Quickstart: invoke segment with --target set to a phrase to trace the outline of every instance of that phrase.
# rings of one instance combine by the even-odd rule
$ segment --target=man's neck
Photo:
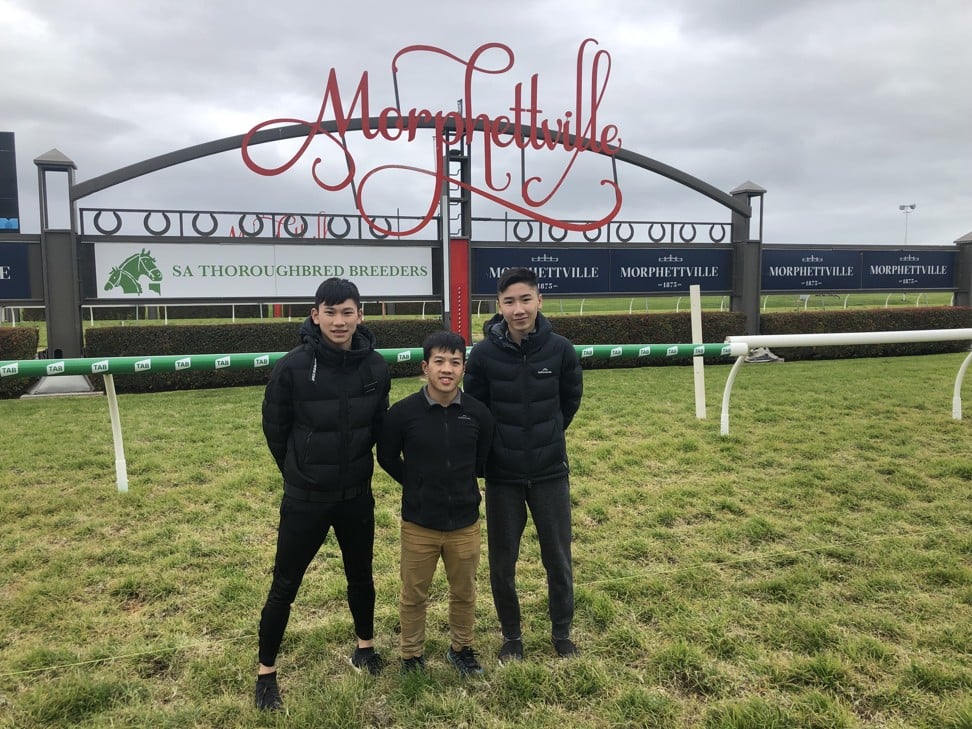
[[[459,391],[458,389],[448,393],[442,393],[427,386],[426,385],[425,391],[428,398],[432,401],[444,407],[448,407],[453,402],[454,402]]]

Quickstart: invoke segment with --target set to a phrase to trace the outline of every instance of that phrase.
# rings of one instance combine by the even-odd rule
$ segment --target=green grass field
[[[729,367],[706,367],[707,420],[696,420],[691,366],[588,371],[583,407],[568,434],[573,474],[578,660],[559,661],[549,645],[543,570],[531,525],[525,534],[519,571],[527,661],[501,669],[494,660],[501,640],[489,593],[485,556],[479,580],[478,645],[486,672],[481,680],[461,681],[446,663],[446,584],[439,570],[429,613],[428,676],[403,677],[392,668],[376,680],[353,673],[345,660],[353,645],[338,549],[330,539],[312,566],[295,606],[278,665],[288,715],[263,716],[252,708],[258,618],[270,577],[280,485],[259,427],[260,387],[120,396],[131,492],[117,494],[107,401],[95,396],[0,401],[4,430],[0,498],[0,728],[51,727],[529,727],[649,727],[733,729],[876,727],[899,729],[972,729],[972,421],[951,418],[952,385],[965,354],[918,357],[746,365],[733,388],[731,435],[719,436],[718,410]],[[383,473],[375,478],[378,532],[376,545],[377,643],[388,658],[396,658],[399,491]],[[393,401],[419,387],[419,379],[394,381]]]

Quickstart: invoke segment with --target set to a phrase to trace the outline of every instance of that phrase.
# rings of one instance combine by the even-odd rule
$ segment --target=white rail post
[[[127,463],[125,456],[118,404],[112,374],[104,374],[104,379],[108,401],[112,428],[115,462],[117,489],[119,493],[128,493]]]
[[[964,378],[966,372],[972,359],[972,352],[964,360],[957,374],[953,392],[953,419],[962,420],[962,410],[961,391]]]
[[[745,354],[737,357],[737,359],[731,369],[724,388],[720,425],[720,434],[726,437],[729,433],[729,403],[733,385],[738,372],[746,358]]]
[[[707,419],[706,406],[704,372],[704,358],[696,355],[693,360],[696,412],[697,419]],[[699,285],[694,284],[690,286],[691,330],[692,344],[703,344],[703,340],[701,316],[701,297]]]

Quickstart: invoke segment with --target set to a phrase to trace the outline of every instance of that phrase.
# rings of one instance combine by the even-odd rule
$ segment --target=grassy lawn
[[[479,574],[478,645],[486,672],[481,680],[461,681],[446,663],[446,583],[440,570],[433,585],[426,676],[402,676],[393,668],[375,680],[349,670],[352,631],[338,549],[330,538],[312,566],[295,606],[278,665],[288,715],[265,716],[252,709],[258,616],[270,580],[280,484],[259,427],[260,387],[120,397],[131,491],[117,494],[107,401],[102,396],[0,401],[0,422],[5,423],[0,483],[0,728],[79,727],[654,727],[726,729],[862,727],[971,729],[972,721],[972,421],[951,419],[952,385],[965,354],[743,366],[733,390],[731,435],[720,437],[718,410],[729,367],[706,368],[708,420],[695,419],[691,366],[588,371],[583,409],[568,433],[573,473],[578,660],[558,661],[549,643],[544,578],[532,525],[524,535],[519,574],[527,661],[500,669],[494,659],[501,640],[489,593],[485,558]],[[382,473],[375,478],[378,530],[376,547],[377,643],[388,658],[397,658],[399,489]],[[395,380],[393,401],[419,387],[418,379]]]

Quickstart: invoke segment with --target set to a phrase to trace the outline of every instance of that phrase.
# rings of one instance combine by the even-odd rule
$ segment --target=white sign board
[[[349,279],[357,285],[363,297],[431,296],[433,291],[432,251],[430,247],[390,246],[288,245],[219,243],[197,244],[147,243],[94,243],[98,299],[176,299],[243,298],[253,300],[265,298],[310,298],[323,280],[334,276]]]

